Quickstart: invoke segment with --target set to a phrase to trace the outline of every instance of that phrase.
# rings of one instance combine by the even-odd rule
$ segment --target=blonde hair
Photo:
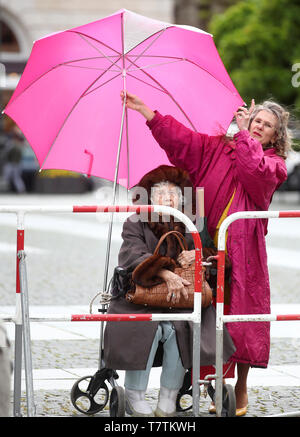
[[[291,148],[291,135],[288,128],[289,114],[281,105],[272,101],[268,100],[260,104],[256,105],[251,115],[250,119],[249,128],[252,122],[256,116],[260,111],[265,110],[275,115],[278,120],[275,133],[275,139],[272,145],[275,149],[278,156],[280,156],[286,160],[288,152]]]

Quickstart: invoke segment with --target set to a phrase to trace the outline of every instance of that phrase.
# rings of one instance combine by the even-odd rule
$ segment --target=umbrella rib
[[[206,69],[202,67],[196,63],[188,59],[184,58],[180,59],[180,58],[177,59],[185,61],[204,71],[228,90],[231,94],[235,96],[237,94],[233,91],[225,84]],[[133,71],[141,71],[145,74],[148,74],[142,69],[149,67],[149,66],[142,67],[139,67],[137,64],[136,68],[137,66],[136,70],[130,70]],[[135,65],[134,61],[131,60],[127,58],[127,54],[126,56],[126,58],[131,64]],[[161,86],[158,81],[156,81],[150,74],[149,76],[150,78],[155,81]],[[152,64],[154,65],[150,65],[150,66],[151,67],[157,64]]]
[[[84,69],[91,70],[106,71],[108,69],[106,68],[89,67],[83,66],[79,66],[67,64],[65,64],[65,66],[73,68],[79,68]],[[121,73],[119,69],[117,70],[109,70],[113,72],[118,72],[119,74]]]
[[[160,38],[163,33],[165,32],[166,28],[164,28],[157,32],[157,33],[156,37],[150,41],[150,44],[136,57],[135,62],[137,62],[140,57],[156,42],[158,38]],[[156,34],[154,34],[150,36],[152,37]],[[143,42],[147,40],[145,38],[145,40]],[[136,45],[135,47],[137,47]],[[130,70],[130,67],[129,68]]]
[[[157,90],[158,91],[159,91],[166,94],[166,92],[162,89],[155,86],[154,85],[147,82],[146,81],[139,78],[129,73],[127,73],[127,75],[145,84],[146,85],[147,85]]]
[[[157,31],[150,35],[146,38],[141,41],[129,50],[126,54],[126,56],[133,50],[140,45],[151,38],[152,38],[157,34],[159,34],[154,40],[150,42],[150,43],[142,52],[142,54],[146,52],[145,51],[149,49],[154,42],[168,29],[175,27],[176,26],[171,25]],[[136,56],[136,55],[129,55],[132,56]],[[137,55],[138,58],[140,55]]]
[[[227,88],[230,93],[234,95],[236,95],[237,94],[233,91],[225,84],[206,69],[202,67],[196,63],[188,59],[186,59],[187,62],[193,65],[194,65],[204,71],[214,79],[226,88]]]
[[[71,32],[79,35],[79,36],[88,38],[99,43],[105,47],[116,53],[117,55],[122,56],[122,53],[111,47],[105,43],[101,41],[96,38],[92,37],[89,35],[84,34],[84,33],[73,30],[68,30],[68,32]],[[87,39],[82,38],[86,43],[92,46],[96,50],[100,52],[98,53],[102,53],[100,50],[86,40]],[[104,54],[103,55],[108,58],[109,57]]]
[[[127,75],[149,86],[163,93],[167,94],[166,91],[151,84],[129,73],[127,73]],[[119,74],[115,76],[107,81],[98,86],[92,90],[89,90],[91,91],[85,93],[83,97],[88,95],[96,91],[104,85],[106,84],[117,77],[119,77],[121,73],[119,73]]]
[[[70,63],[74,62],[78,62],[93,59],[97,59],[101,57],[89,57],[87,58],[83,58],[75,60],[63,62],[52,67],[48,70],[44,72],[39,76],[36,78],[21,91],[15,98],[12,103],[14,102],[22,95],[33,85],[37,82],[44,76],[45,76],[54,70],[60,67],[65,66],[71,66]],[[122,55],[116,55],[114,56],[118,56],[118,58],[116,62],[118,62],[121,56]],[[81,68],[86,68],[88,69],[90,67],[83,67]],[[9,105],[8,103],[7,108]]]
[[[63,122],[52,143],[42,164],[40,167],[42,168],[46,161],[57,139],[64,127],[67,121],[78,104],[81,100],[86,94],[89,89],[106,73],[104,72],[93,81],[86,89],[77,100],[74,104],[66,117]],[[121,75],[121,73],[118,73],[118,75],[114,77],[116,77]],[[107,72],[109,70],[108,68]]]
[[[13,103],[33,85],[38,81],[44,76],[46,75],[60,66],[62,65],[60,63],[59,65],[55,65],[55,66],[50,68],[50,69],[43,73],[39,76],[36,78],[21,91],[15,98],[11,103]],[[8,106],[11,104],[9,103],[7,106]]]
[[[173,56],[161,55],[156,55],[152,54],[150,55],[143,55],[140,57],[145,58],[154,58],[171,59],[176,60],[187,59],[185,58]],[[126,58],[135,57],[135,55],[126,55],[125,54]]]
[[[236,93],[230,89],[227,85],[217,78],[210,72],[206,69],[194,62],[186,58],[179,58],[166,56],[156,55],[143,55],[143,57],[152,57],[170,59],[177,59],[177,61],[181,61],[185,61],[193,65],[202,70],[212,77],[214,79],[217,81],[226,88],[227,88],[230,93],[234,95],[236,95]],[[136,71],[140,70],[141,71],[146,68],[151,68],[157,66],[174,63],[175,62],[177,62],[175,60],[170,62],[155,64],[150,64],[142,67],[138,67],[134,70],[127,69],[127,71]],[[126,59],[131,63],[133,64],[135,62],[128,59],[128,55],[126,55]]]
[[[167,65],[178,62],[183,61],[185,61],[185,58],[178,58],[178,59],[166,62],[159,63],[155,64],[149,64],[142,67],[139,67],[135,69],[128,69],[127,71],[133,72],[136,71],[143,69],[150,68],[159,67],[157,66]]]
[[[82,58],[80,58],[63,62],[57,65],[67,65],[72,63],[84,61],[89,60],[102,59],[110,57],[111,58],[116,58],[120,59],[121,55],[112,55],[108,56],[93,56]]]
[[[100,85],[95,88],[94,89],[84,93],[82,96],[83,97],[84,97],[94,92],[111,81],[116,78],[120,76],[123,73],[119,72],[118,73],[118,74],[104,82]],[[110,70],[113,71],[115,70]]]
[[[186,113],[181,106],[173,96],[165,87],[160,84],[158,80],[157,80],[151,75],[145,71],[141,68],[140,71],[150,78],[153,81],[160,87],[162,91],[168,95],[182,113],[185,117],[191,126],[194,131],[197,132],[197,130],[192,122]],[[130,60],[131,63],[136,66],[136,64],[132,61]]]
[[[99,53],[103,56],[110,62],[114,65],[113,61],[98,48],[96,47],[89,41],[85,38],[85,35],[79,33],[79,35],[86,43],[92,47]],[[121,69],[121,68],[117,66],[119,69],[120,71]]]
[[[217,81],[231,92],[231,94],[235,95],[237,94],[233,91],[225,84],[206,69],[194,62],[186,58],[180,58],[164,56],[153,55],[145,55],[142,57],[153,57],[169,59],[174,59],[174,61],[170,61],[165,63],[151,64],[142,67],[138,67],[134,70],[131,70],[127,69],[127,71],[141,71],[144,69],[148,68],[152,68],[156,66],[164,65],[174,63],[180,61],[185,61],[193,65],[202,70],[212,77],[214,79]],[[135,62],[128,59],[127,60],[132,63]],[[128,55],[126,55],[126,58],[128,58]]]
[[[140,57],[160,58],[169,59],[182,59],[182,58],[175,56],[162,55],[148,54],[144,54]],[[127,55],[124,55],[128,58],[132,57],[133,58],[137,56],[135,55],[125,54]]]
[[[92,57],[80,58],[78,59],[66,61],[60,64],[57,65],[59,66],[63,65],[66,66],[70,66],[72,67],[96,69],[95,67],[86,67],[82,66],[72,65],[71,64],[84,61],[94,60],[98,59],[102,59],[109,58],[106,56],[94,56]],[[111,55],[110,58],[118,58],[117,61],[119,61],[120,57],[120,55]],[[119,70],[117,71],[120,71],[120,67]],[[98,69],[100,70],[99,67]]]

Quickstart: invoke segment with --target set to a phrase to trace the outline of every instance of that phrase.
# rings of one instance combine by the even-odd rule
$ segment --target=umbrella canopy
[[[165,154],[156,143],[145,124],[143,117],[134,111],[122,110],[120,91],[126,89],[140,97],[152,108],[172,115],[187,126],[199,132],[214,135],[225,134],[235,112],[243,102],[232,82],[219,56],[211,35],[199,29],[165,23],[122,9],[114,14],[92,23],[50,35],[35,42],[27,65],[15,91],[4,112],[14,120],[23,132],[34,151],[42,169],[64,169],[114,180],[116,164],[118,155],[118,182],[130,189],[145,173],[161,164],[170,164]]]

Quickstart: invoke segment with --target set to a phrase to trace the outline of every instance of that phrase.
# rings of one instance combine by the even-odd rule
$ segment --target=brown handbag
[[[132,303],[148,306],[174,308],[193,308],[194,304],[195,265],[195,262],[186,268],[178,267],[175,268],[174,273],[190,282],[190,285],[185,286],[189,295],[187,300],[181,295],[179,302],[175,303],[171,301],[168,302],[166,298],[168,291],[167,286],[165,282],[151,287],[146,287],[136,284],[134,285],[134,289],[126,293],[126,300]],[[154,256],[158,254],[161,244],[168,235],[173,234],[177,239],[182,250],[188,250],[185,238],[182,234],[176,231],[171,231],[164,234],[159,241],[154,252]],[[203,279],[202,300],[202,307],[206,308],[212,302],[212,291],[207,281]]]

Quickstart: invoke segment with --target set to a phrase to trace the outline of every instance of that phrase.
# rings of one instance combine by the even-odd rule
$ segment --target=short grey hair
[[[275,140],[273,144],[277,154],[285,159],[287,158],[288,151],[291,149],[291,135],[288,126],[289,116],[289,112],[287,111],[279,104],[269,100],[255,106],[254,110],[251,115],[250,119],[249,128],[252,122],[257,115],[260,111],[265,110],[276,116],[277,120],[277,124],[275,134]]]

